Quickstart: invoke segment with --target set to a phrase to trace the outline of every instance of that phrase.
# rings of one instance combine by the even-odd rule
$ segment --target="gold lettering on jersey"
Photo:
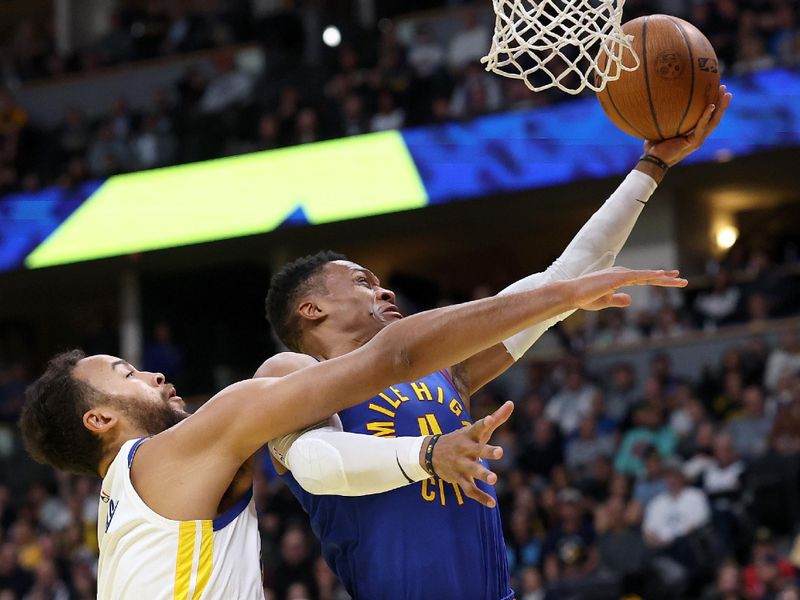
[[[388,422],[371,422],[366,425],[367,430],[371,432],[378,437],[396,437],[395,432],[395,423],[390,421]]]
[[[394,393],[401,402],[405,402],[409,400],[409,398],[403,395],[400,390],[392,386],[390,386],[390,390]]]
[[[463,505],[464,501],[460,490],[460,486],[458,484],[452,483],[451,483],[456,495],[457,502],[458,506]]]
[[[398,400],[392,398],[385,394],[386,393],[380,392],[379,395],[385,401],[394,408],[396,409],[400,406],[401,402],[402,401]]]
[[[464,420],[461,421],[462,427],[469,427],[473,424],[468,421]]]
[[[434,492],[428,490],[428,484],[433,481],[433,477],[422,481],[421,494],[423,499],[429,502],[432,502],[436,496]]]
[[[410,384],[417,397],[421,401],[426,400],[430,401],[433,399],[430,391],[428,387],[424,381],[416,382]]]
[[[455,399],[452,399],[449,405],[450,410],[457,416],[461,415],[463,411],[463,407],[459,401]]]
[[[374,404],[375,403],[370,403],[368,407],[369,409],[383,414],[391,418],[395,418],[396,413],[382,406]]]
[[[442,387],[441,386],[437,386],[437,401],[439,404],[443,404],[444,395],[444,391]]]
[[[447,505],[447,497],[446,490],[449,484],[453,489],[456,500],[458,506],[464,505],[464,500],[460,488],[457,484],[446,482],[442,479],[438,478],[429,478],[421,482],[421,498],[427,502],[434,502],[438,498],[440,503],[443,507]]]

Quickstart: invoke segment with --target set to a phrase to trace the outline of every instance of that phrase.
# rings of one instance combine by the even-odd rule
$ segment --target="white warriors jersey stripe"
[[[103,600],[137,598],[151,600],[263,600],[260,552],[260,538],[252,490],[227,512],[214,520],[176,521],[164,518],[149,508],[135,491],[130,478],[130,467],[137,448],[146,438],[125,442],[113,461],[102,483],[98,527],[100,554],[98,570],[98,599]]]

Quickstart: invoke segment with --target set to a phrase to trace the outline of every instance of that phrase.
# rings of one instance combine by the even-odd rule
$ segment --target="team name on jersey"
[[[396,437],[396,419],[398,411],[404,403],[413,402],[437,404],[447,408],[455,417],[461,417],[464,407],[460,400],[454,397],[440,385],[432,387],[423,379],[408,383],[412,391],[412,395],[408,396],[395,386],[391,386],[386,390],[378,394],[368,406],[369,410],[382,416],[366,423],[366,429],[373,435],[379,437]],[[459,506],[464,504],[463,493],[457,484],[449,483],[439,478],[431,478],[420,483],[420,496],[426,502],[431,503],[438,502],[442,507],[447,506],[448,498]],[[444,433],[435,413],[427,412],[417,418],[419,434],[424,436]],[[463,427],[471,426],[471,422],[462,419],[460,422]]]
[[[375,398],[376,402],[370,402],[368,409],[384,416],[383,420],[370,421],[366,425],[366,429],[373,435],[380,437],[396,437],[396,427],[395,422],[397,411],[403,403],[413,401],[435,403],[442,405],[446,403],[449,409],[456,417],[460,417],[464,410],[462,403],[456,398],[446,399],[444,387],[436,386],[435,390],[431,390],[425,381],[416,381],[409,384],[414,394],[413,399],[405,395],[397,387],[392,386],[385,391],[380,393]],[[420,435],[434,435],[443,433],[435,414],[431,412],[417,418]],[[470,422],[466,420],[461,420],[462,426],[469,426]],[[384,420],[388,416],[391,420]]]

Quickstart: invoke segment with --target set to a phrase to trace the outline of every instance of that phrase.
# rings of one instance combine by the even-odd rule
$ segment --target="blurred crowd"
[[[494,438],[506,451],[495,468],[500,476],[497,490],[504,521],[508,560],[519,600],[620,599],[787,600],[799,598],[800,543],[795,541],[800,514],[800,333],[789,330],[772,346],[759,336],[727,348],[721,361],[693,380],[676,376],[666,354],[654,353],[644,373],[623,362],[601,372],[591,372],[577,353],[556,359],[523,364],[473,397],[473,417],[480,418],[511,396],[517,405],[512,419]],[[0,399],[5,423],[0,430],[0,600],[93,599],[97,552],[96,525],[99,481],[40,469],[25,459],[9,424],[19,407],[26,373],[0,368]],[[269,600],[345,600],[347,596],[321,557],[303,511],[273,470],[265,453],[254,485],[262,539],[266,594]],[[145,354],[146,366],[178,373],[183,363],[166,324],[159,324]]]
[[[382,19],[374,29],[364,29],[352,22],[343,28],[342,44],[307,57],[309,30],[308,6],[292,2],[217,2],[186,3],[126,2],[112,16],[107,35],[65,57],[56,53],[50,25],[21,22],[3,54],[5,80],[11,84],[140,59],[218,47],[214,70],[190,67],[174,85],[153,89],[148,109],[135,111],[122,96],[112,100],[104,116],[89,118],[79,106],[67,107],[60,127],[45,128],[35,124],[9,89],[0,89],[0,195],[18,189],[33,190],[56,183],[68,187],[85,180],[119,173],[407,126],[468,118],[495,111],[525,108],[561,101],[569,97],[559,91],[532,94],[521,82],[487,74],[478,62],[490,45],[492,16],[485,6],[458,7],[449,18],[457,22],[450,36],[440,35],[435,22],[420,19],[401,37],[390,19]],[[800,11],[792,0],[713,0],[693,2],[686,0],[629,0],[625,18],[662,11],[692,20],[711,39],[724,66],[732,73],[745,73],[778,65],[800,65]],[[236,64],[230,44],[249,39],[263,49],[267,66],[259,75]]]

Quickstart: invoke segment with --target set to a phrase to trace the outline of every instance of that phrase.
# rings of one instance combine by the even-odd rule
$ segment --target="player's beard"
[[[169,398],[165,397],[162,403],[155,404],[142,402],[131,399],[124,401],[120,405],[130,419],[134,426],[149,435],[155,435],[170,428],[189,416],[186,412],[176,408],[169,402]]]

